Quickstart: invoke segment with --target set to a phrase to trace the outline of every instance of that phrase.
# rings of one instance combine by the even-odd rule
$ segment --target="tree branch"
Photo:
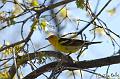
[[[65,1],[61,1],[57,3],[50,5],[39,10],[36,10],[37,13],[42,13],[49,10],[53,9],[65,4],[75,1],[76,0],[63,0]]]
[[[23,78],[24,79],[33,79],[48,71],[54,70],[57,66],[57,69],[59,64],[61,65],[59,67],[63,66],[64,67],[68,70],[71,69],[69,70],[73,69],[71,70],[81,69],[85,69],[97,67],[106,66],[114,64],[120,63],[120,55],[116,56],[114,56],[98,59],[86,61],[76,61],[75,63],[65,62],[58,62],[58,61],[47,64],[43,66],[32,72]]]
[[[77,33],[77,35],[82,34],[82,33],[85,29],[89,27],[89,25],[90,25],[96,20],[94,19],[98,19],[97,18],[108,5],[112,0],[109,0],[98,13],[95,17],[94,15],[94,18],[83,28]]]
[[[16,59],[17,63],[16,61],[17,65],[17,69],[18,67],[19,69],[20,65],[26,64],[26,62],[36,58],[40,58],[43,59],[41,58],[45,56],[46,57],[54,57],[58,59],[60,59],[65,62],[72,62],[72,58],[70,56],[66,56],[66,55],[60,52],[52,51],[39,51],[41,52],[37,52],[29,53],[27,54],[22,56],[18,56]],[[12,79],[14,76],[16,72],[16,69],[14,63],[9,70],[10,71],[8,71],[11,78],[9,79]]]

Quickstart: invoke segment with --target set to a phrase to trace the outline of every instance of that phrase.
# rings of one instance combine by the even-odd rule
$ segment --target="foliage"
[[[85,4],[84,5],[84,0],[76,0],[76,3],[77,7],[83,9]]]

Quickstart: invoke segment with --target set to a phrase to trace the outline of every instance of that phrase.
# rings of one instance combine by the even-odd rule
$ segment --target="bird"
[[[56,50],[62,52],[70,54],[73,53],[77,52],[80,48],[85,47],[87,47],[92,44],[97,44],[102,42],[92,42],[84,40],[75,39],[71,38],[62,38],[64,37],[61,38],[55,35],[51,35],[47,38],[46,38],[54,47]]]

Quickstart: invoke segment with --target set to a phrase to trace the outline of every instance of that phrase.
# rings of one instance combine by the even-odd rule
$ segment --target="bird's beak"
[[[45,40],[48,40],[48,38],[45,38]]]

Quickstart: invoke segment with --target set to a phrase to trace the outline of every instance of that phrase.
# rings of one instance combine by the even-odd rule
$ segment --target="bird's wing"
[[[60,44],[66,46],[79,46],[89,43],[89,41],[85,41],[76,39],[62,38],[60,38],[59,41]]]

